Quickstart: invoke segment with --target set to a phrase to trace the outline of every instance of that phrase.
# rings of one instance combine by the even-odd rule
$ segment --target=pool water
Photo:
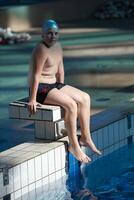
[[[104,181],[102,185],[94,190],[94,193],[98,196],[100,200],[118,200],[116,199],[123,200],[134,200],[134,144],[127,147],[123,148],[116,152],[112,155],[110,156],[114,156],[116,157],[112,160],[111,161],[111,165],[115,165],[115,168],[112,167],[110,168],[115,170],[110,172],[111,176],[111,177]],[[114,159],[116,158],[118,157],[117,163]]]
[[[134,200],[134,143],[125,146],[117,150],[110,154],[99,159],[91,164],[86,165],[82,165],[73,158],[72,155],[68,155],[71,162],[67,175],[55,182],[37,189],[36,191],[32,191],[24,195],[22,199],[33,200]]]
[[[70,190],[73,195],[73,199],[78,200],[85,200],[89,199],[96,200],[94,199],[105,200],[134,200],[134,142],[133,144],[127,145],[102,158],[89,165],[85,165],[79,172],[79,177],[80,181],[78,181],[78,177],[75,179],[70,177]]]

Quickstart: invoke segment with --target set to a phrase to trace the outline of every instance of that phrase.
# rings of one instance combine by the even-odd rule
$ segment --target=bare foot
[[[87,199],[90,200],[88,199],[93,200],[98,200],[98,198],[94,196],[92,192],[88,189],[84,189],[80,190],[80,191],[76,196],[78,199]],[[85,197],[86,197],[87,198],[85,198]]]
[[[81,137],[80,138],[79,142],[81,146],[85,146],[91,148],[91,150],[99,155],[101,155],[102,154],[100,150],[98,150],[92,140],[93,139]]]
[[[68,149],[70,153],[71,152],[74,156],[75,158],[81,162],[87,163],[91,161],[91,159],[83,152],[79,146],[78,147],[76,146],[69,145]]]

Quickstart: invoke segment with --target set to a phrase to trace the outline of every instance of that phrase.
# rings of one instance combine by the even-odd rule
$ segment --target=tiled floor
[[[91,95],[92,103],[92,107],[91,112],[92,114],[103,110],[114,105],[119,105],[123,102],[133,97],[133,92],[128,89],[126,90],[121,90],[125,87],[133,85],[134,61],[134,29],[128,25],[130,23],[114,23],[109,25],[104,20],[104,27],[90,25],[85,27],[80,27],[74,26],[74,28],[67,28],[61,29],[61,36],[60,40],[64,50],[65,79],[66,83],[70,84],[87,92]],[[24,97],[28,95],[27,86],[27,76],[29,59],[32,50],[36,43],[40,41],[40,37],[38,34],[33,36],[30,42],[18,45],[0,46],[0,90],[1,94],[0,99],[0,151],[4,150],[17,144],[31,140],[33,140],[33,131],[31,123],[24,121],[20,122],[17,120],[8,120],[8,104],[13,101]]]

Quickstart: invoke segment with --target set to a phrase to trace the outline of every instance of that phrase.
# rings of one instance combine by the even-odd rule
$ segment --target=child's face
[[[54,45],[57,41],[59,37],[59,33],[57,29],[51,28],[52,29],[48,29],[45,33],[43,30],[42,36],[44,43],[45,41],[47,45],[50,46]]]

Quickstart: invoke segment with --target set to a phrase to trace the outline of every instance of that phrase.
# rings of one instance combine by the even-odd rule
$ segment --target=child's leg
[[[80,144],[86,146],[90,148],[95,152],[98,154],[102,154],[101,153],[96,147],[91,138],[90,129],[90,98],[88,94],[84,92],[73,87],[67,85],[61,89],[62,92],[69,95],[70,97],[74,99],[78,106],[78,117],[80,122],[81,132]]]
[[[77,105],[75,101],[72,98],[65,94],[55,88],[56,89],[52,89],[48,94],[44,102],[44,104],[60,105],[61,106],[65,109],[65,122],[67,127],[67,131],[70,143],[69,150],[78,160],[86,163],[90,161],[91,160],[81,149],[79,145],[76,133],[77,124],[76,126],[77,116]]]

